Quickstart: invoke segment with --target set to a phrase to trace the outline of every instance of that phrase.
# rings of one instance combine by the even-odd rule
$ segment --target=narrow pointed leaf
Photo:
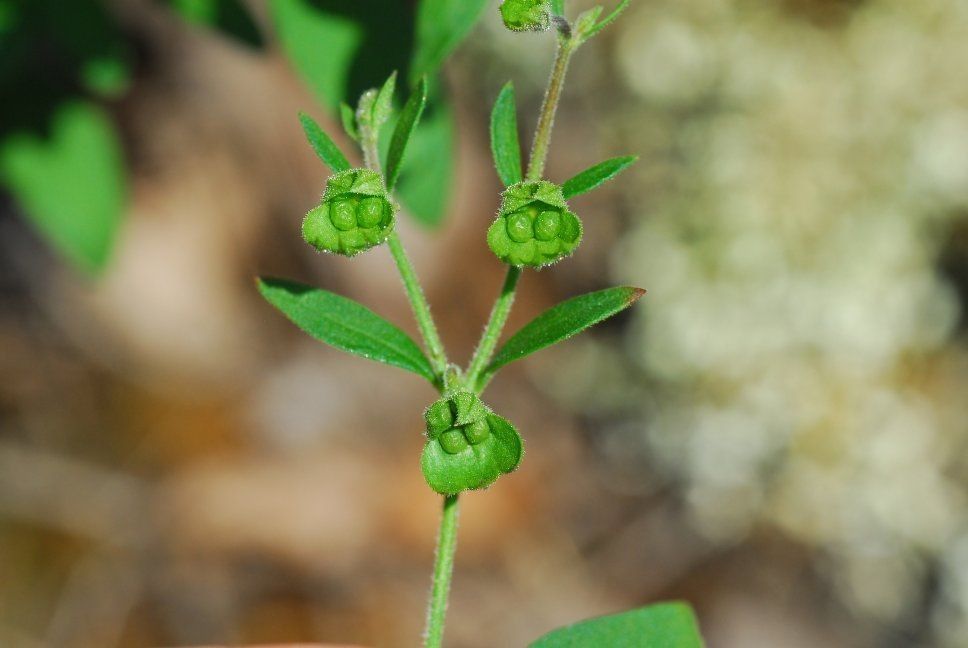
[[[622,0],[615,10],[595,25],[593,29],[586,34],[586,39],[590,38],[598,33],[614,21],[626,10],[630,3],[630,0]]]
[[[378,132],[382,126],[389,118],[392,112],[397,73],[395,70],[386,81],[378,93],[373,107],[372,118],[374,129]]]
[[[648,648],[703,648],[704,644],[693,611],[688,604],[680,602],[658,604],[617,614],[600,617],[580,622],[554,630],[530,644],[530,648],[582,648],[588,646],[602,646]]]
[[[344,102],[340,102],[340,115],[343,128],[347,135],[352,139],[357,142],[359,141],[359,135],[356,120],[355,112],[349,105]]]
[[[335,173],[349,169],[350,165],[345,156],[333,141],[313,119],[306,114],[301,112],[299,118],[304,130],[307,139],[319,158]]]
[[[323,290],[286,280],[262,277],[258,282],[258,288],[263,297],[306,333],[318,340],[349,353],[399,367],[424,377],[433,383],[435,379],[430,363],[419,347],[406,333],[354,300]]]
[[[637,160],[638,156],[624,156],[610,159],[595,165],[571,178],[562,185],[563,194],[566,200],[592,190],[596,188],[617,175]]]
[[[566,300],[549,309],[524,326],[507,341],[494,357],[485,372],[485,378],[503,366],[537,351],[571,337],[629,307],[645,294],[645,290],[633,287],[615,287],[586,294]]]
[[[509,81],[501,90],[495,102],[491,116],[490,128],[491,144],[494,161],[499,177],[506,187],[522,181],[522,165],[520,147],[517,127],[516,106],[513,84]]]
[[[386,162],[386,178],[388,191],[392,191],[399,177],[407,147],[413,132],[419,122],[426,103],[427,93],[427,83],[426,78],[422,77],[404,107],[399,118],[392,136]]]

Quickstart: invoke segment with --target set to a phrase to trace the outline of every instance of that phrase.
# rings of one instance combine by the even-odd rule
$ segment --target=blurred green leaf
[[[385,166],[385,174],[388,191],[392,192],[399,176],[408,145],[425,107],[427,96],[427,83],[426,78],[422,77],[404,106],[392,136]]]
[[[598,647],[619,648],[703,648],[703,642],[691,606],[680,601],[654,605],[622,613],[592,619],[554,630],[530,644],[530,648],[581,648]]]
[[[433,76],[444,61],[470,32],[488,4],[488,0],[421,0],[417,9],[416,32],[416,46],[410,70],[410,78],[413,83],[424,75]]]
[[[342,100],[354,105],[362,92],[387,78],[393,71],[409,63],[413,49],[413,11],[409,3],[380,0],[274,0],[266,4],[279,40],[290,61],[303,80],[321,102],[331,110],[336,111]]]
[[[431,365],[419,347],[406,333],[354,300],[326,291],[283,279],[261,278],[258,282],[258,288],[263,297],[282,312],[291,321],[315,339],[352,354],[405,369],[424,377],[432,383],[436,380]]]
[[[44,236],[74,264],[94,274],[104,267],[110,255],[122,213],[125,191],[125,180],[121,148],[112,124],[106,114],[91,103],[76,101],[62,104],[53,115],[50,133],[46,139],[33,134],[17,133],[0,142],[0,177],[16,198],[27,216]]]
[[[262,35],[245,6],[238,0],[168,0],[173,9],[189,22],[218,30],[242,42],[254,47],[261,47],[263,43]]]
[[[551,10],[554,15],[563,16],[564,14],[564,4],[565,0],[551,0]]]
[[[336,144],[314,120],[305,113],[299,113],[299,118],[308,141],[320,159],[335,173],[349,169],[350,165],[347,159]]]
[[[510,338],[496,354],[485,371],[485,377],[482,383],[502,366],[571,337],[629,307],[645,294],[645,290],[633,287],[615,287],[581,295],[564,301],[545,311],[523,327]]]
[[[454,168],[454,148],[455,128],[453,112],[448,104],[439,101],[429,105],[412,137],[408,150],[408,170],[403,170],[398,181],[396,192],[407,211],[417,222],[428,227],[437,227],[443,222],[453,186]]]
[[[613,158],[595,165],[566,181],[562,186],[562,191],[565,199],[567,200],[592,190],[613,178],[636,161],[639,157],[634,155]]]
[[[496,100],[491,114],[490,131],[492,152],[495,165],[499,176],[504,185],[508,186],[522,181],[522,161],[517,127],[516,106],[513,84],[509,81],[501,90]]]

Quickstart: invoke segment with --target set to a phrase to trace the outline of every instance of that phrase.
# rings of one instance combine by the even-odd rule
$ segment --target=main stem
[[[426,648],[440,648],[442,644],[446,611],[456,549],[459,508],[458,495],[449,495],[444,497],[443,510],[438,536],[430,602],[428,609],[424,644]]]
[[[550,143],[554,121],[569,63],[577,42],[567,35],[559,34],[554,64],[542,106],[529,159],[526,180],[531,181],[540,180],[543,174]],[[471,361],[467,376],[467,386],[479,392],[483,387],[478,382],[492,355],[505,325],[515,298],[516,288],[522,271],[520,267],[509,266],[501,292],[493,307],[480,342]]]
[[[429,306],[414,268],[395,228],[387,238],[387,243],[401,278],[417,324],[430,357],[431,363],[441,385],[443,384],[444,376],[447,366],[446,354],[431,314]],[[375,134],[369,131],[365,131],[362,138],[362,147],[365,167],[381,173],[378,149]]]

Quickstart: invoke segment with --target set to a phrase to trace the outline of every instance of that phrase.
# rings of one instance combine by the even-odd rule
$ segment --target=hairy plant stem
[[[456,549],[459,508],[459,495],[444,496],[442,519],[439,527],[431,593],[427,614],[424,646],[428,648],[440,648],[442,644],[447,603],[454,563],[454,557]]]
[[[424,343],[430,356],[431,364],[437,377],[438,384],[442,386],[448,363],[445,351],[430,311],[429,304],[424,294],[416,272],[407,254],[397,231],[393,229],[387,240],[387,244],[398,270]],[[364,129],[361,135],[361,147],[366,167],[381,174],[376,134],[370,129]]]
[[[546,93],[543,102],[529,158],[526,180],[531,181],[540,180],[543,175],[555,117],[568,67],[571,57],[578,45],[578,41],[565,33],[559,33],[555,58]],[[491,358],[511,310],[522,268],[513,266],[509,266],[502,289],[493,307],[487,324],[470,364],[467,375],[467,386],[479,393],[487,382],[477,383]]]

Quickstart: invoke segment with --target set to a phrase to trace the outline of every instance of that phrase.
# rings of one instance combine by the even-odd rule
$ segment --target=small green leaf
[[[506,187],[523,181],[521,155],[517,126],[516,107],[513,84],[509,81],[501,90],[495,102],[491,116],[490,128],[491,144],[494,161],[499,177]]]
[[[388,78],[380,90],[377,96],[373,107],[372,116],[372,122],[374,130],[378,133],[380,128],[389,118],[392,112],[397,73],[395,70]]]
[[[355,112],[349,105],[344,102],[340,102],[340,115],[343,128],[347,135],[354,141],[359,142],[359,134],[357,125]]]
[[[318,340],[349,353],[399,367],[424,377],[434,384],[435,376],[428,359],[414,341],[404,332],[367,308],[355,301],[330,292],[286,280],[262,277],[258,282],[258,288],[263,297],[277,308],[302,330]]]
[[[110,256],[122,216],[126,185],[121,147],[111,120],[99,107],[89,102],[73,101],[61,104],[53,115],[50,135],[45,138],[19,131],[0,142],[0,182],[9,189],[33,224],[54,246],[58,251],[83,270],[95,274],[104,268]]]
[[[703,648],[704,644],[693,611],[688,604],[680,602],[668,602],[654,605],[626,612],[583,621],[554,630],[530,644],[530,648],[584,648],[594,646],[607,646],[611,648]]]
[[[315,121],[305,113],[299,112],[299,118],[307,139],[319,158],[336,174],[351,168],[347,159],[335,143]]]
[[[426,77],[422,77],[408,100],[404,106],[392,136],[386,162],[386,170],[387,190],[392,192],[400,173],[407,147],[413,132],[418,124],[426,103],[427,93],[427,82]]]
[[[565,199],[567,200],[596,188],[617,175],[636,161],[639,157],[633,155],[613,158],[595,165],[578,174],[564,183],[562,189]]]
[[[583,40],[591,38],[617,19],[627,8],[630,4],[630,0],[622,0],[616,9],[604,19],[600,21],[589,31],[585,34]]]
[[[551,9],[553,14],[559,16],[564,16],[564,0],[551,0]]]
[[[569,338],[629,307],[645,294],[646,290],[633,287],[615,287],[581,295],[562,302],[544,312],[523,327],[508,340],[496,354],[485,372],[483,382],[500,367],[554,344]]]
[[[489,0],[420,0],[417,12],[416,35],[416,48],[411,62],[410,79],[414,81],[425,75],[433,76],[443,62],[469,33],[482,14]]]

